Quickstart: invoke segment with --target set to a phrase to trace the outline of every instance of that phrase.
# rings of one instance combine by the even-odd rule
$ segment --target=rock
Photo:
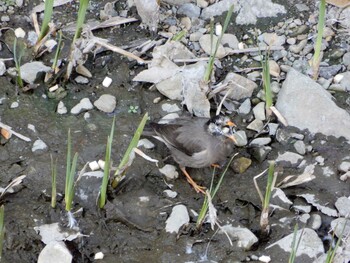
[[[282,46],[284,45],[286,41],[286,37],[284,35],[280,36],[275,33],[263,33],[263,34],[258,37],[258,38],[261,42],[265,43],[270,46]]]
[[[93,209],[96,205],[96,199],[97,201],[100,193],[101,185],[101,184],[104,173],[103,171],[99,170],[97,171],[93,171],[84,173],[81,177],[76,186],[75,195],[76,201],[81,205],[85,207]]]
[[[79,84],[85,84],[89,83],[89,79],[85,77],[78,75],[80,76],[78,76],[74,79],[76,83],[77,82]]]
[[[170,180],[178,178],[178,174],[179,175],[177,171],[176,172],[176,167],[172,165],[166,164],[165,166],[158,170],[163,174],[164,174],[167,179]]]
[[[214,35],[212,39],[210,34],[206,34],[202,36],[201,36],[199,40],[199,44],[206,54],[211,55],[211,51],[212,53],[214,49],[218,40],[218,37]],[[226,51],[222,44],[220,42],[216,55],[216,57],[220,59],[221,58],[225,57],[226,53]],[[213,48],[212,46],[213,43]]]
[[[306,38],[305,40],[301,40],[297,45],[291,45],[289,48],[290,51],[297,54],[301,52],[304,47],[306,46],[307,42]]]
[[[324,249],[322,241],[318,236],[315,231],[309,228],[304,228],[306,229],[301,229],[297,231],[296,238],[294,236],[294,232],[276,242],[266,248],[269,249],[274,246],[278,245],[281,249],[290,254],[292,247],[292,243],[294,239],[300,241],[298,248],[296,251],[296,258],[304,254],[310,258],[314,258],[318,256],[323,253],[324,253]],[[299,238],[303,232],[301,239]]]
[[[256,147],[251,149],[252,152],[251,153],[254,158],[259,162],[261,163],[266,159],[267,155],[271,152],[272,148],[269,146],[263,146],[261,147]]]
[[[178,8],[177,13],[177,14],[186,16],[190,18],[198,18],[200,15],[200,7],[197,6],[191,3],[185,3]]]
[[[249,229],[240,227],[234,227],[230,224],[226,225],[224,225],[220,228],[219,233],[222,234],[227,234],[234,240],[236,240],[237,244],[238,247],[243,248],[246,250],[250,250],[250,249],[254,243],[258,242],[258,239]]]
[[[250,123],[247,127],[247,129],[252,130],[258,132],[259,132],[263,129],[264,125],[262,121],[257,119],[256,119]]]
[[[168,189],[163,191],[166,195],[167,197],[172,198],[176,198],[177,194],[177,192],[176,192]]]
[[[37,139],[34,143],[31,150],[32,150],[33,154],[35,152],[43,152],[47,150],[48,148],[48,147],[45,143],[45,142],[40,139]]]
[[[342,59],[342,63],[346,66],[350,66],[350,52],[348,52],[344,54]]]
[[[168,113],[176,112],[181,110],[178,106],[177,104],[164,103],[163,105],[162,103],[162,110]]]
[[[57,113],[61,115],[66,114],[68,111],[66,107],[63,102],[64,101],[60,101],[57,106]]]
[[[255,119],[263,121],[266,119],[265,114],[265,102],[261,102],[257,104],[253,109],[253,111]]]
[[[231,99],[236,100],[240,100],[242,99],[251,97],[253,92],[257,87],[256,83],[238,74],[231,72],[226,75],[225,79],[222,84],[227,84],[227,85],[226,89],[230,89],[231,90],[228,96]],[[226,91],[222,93],[224,94],[223,95],[227,92]]]
[[[108,88],[111,84],[112,83],[112,79],[109,77],[105,77],[102,83],[103,87],[104,87]]]
[[[335,203],[335,207],[337,208],[340,217],[346,217],[350,215],[350,199],[344,196],[339,198],[338,198],[336,202]]]
[[[233,160],[233,162],[231,166],[235,173],[237,173],[241,174],[245,172],[251,165],[252,164],[252,160],[248,158],[244,157],[240,157],[238,158]]]
[[[159,17],[160,12],[159,11],[159,5],[157,1],[158,0],[150,0],[146,1],[142,0],[134,0],[134,2],[136,6],[138,15],[141,17],[142,21],[151,31],[156,32],[158,27]]]
[[[301,155],[305,155],[306,151],[306,149],[305,145],[303,141],[296,141],[293,145],[295,149],[297,152],[298,153]]]
[[[179,229],[185,224],[188,224],[190,219],[189,216],[186,206],[185,206],[181,204],[173,207],[172,211],[169,217],[166,221],[166,226],[165,228],[166,232],[171,233],[178,233]]]
[[[269,65],[270,75],[277,78],[278,77],[279,77],[281,71],[279,65],[273,60],[269,60]]]
[[[319,76],[325,78],[325,79],[329,79],[336,75],[341,69],[342,67],[342,65],[331,65],[333,66],[324,67],[320,67],[319,70]]]
[[[221,42],[222,45],[226,46],[226,45],[232,49],[236,49],[240,48],[238,46],[239,42],[236,36],[232,34],[230,34],[224,33]]]
[[[243,131],[237,131],[233,136],[235,137],[236,141],[236,146],[241,147],[247,145],[248,142],[247,139],[246,133]]]
[[[303,158],[304,157],[300,155],[292,152],[286,152],[282,154],[279,154],[276,160],[276,162],[288,162],[292,164],[292,165],[296,165],[300,163],[300,162]]]
[[[350,171],[350,162],[348,161],[342,161],[338,167],[338,171],[342,172],[346,172]]]
[[[251,102],[249,98],[247,98],[240,106],[238,109],[238,113],[242,115],[248,115],[251,110]]]
[[[19,103],[16,101],[14,102],[12,102],[10,106],[10,109],[14,109],[19,107]]]
[[[320,155],[315,157],[315,161],[321,166],[325,165],[324,164],[324,160],[326,160],[321,156]]]
[[[307,223],[309,227],[316,231],[321,227],[322,223],[322,219],[320,215],[315,213],[314,213],[310,215],[310,218]]]
[[[93,109],[93,105],[92,104],[88,98],[82,98],[80,102],[71,109],[71,114],[77,115],[82,112],[85,111]]]
[[[274,136],[276,133],[277,129],[279,125],[276,123],[270,123],[268,124],[269,134],[270,136]]]
[[[99,99],[94,102],[94,106],[103,112],[110,113],[114,111],[116,107],[116,97],[112,95],[108,94],[102,94]]]
[[[146,149],[151,149],[155,147],[155,145],[149,140],[145,138],[141,139],[138,142],[137,147],[140,147],[141,146],[145,148]]]
[[[257,138],[251,141],[250,146],[257,147],[268,145],[270,142],[271,144],[271,138],[269,137],[259,137],[261,138]]]
[[[199,40],[203,35],[204,34],[198,31],[197,32],[191,33],[189,38],[190,40],[191,41],[195,41],[193,42],[199,41]]]
[[[342,78],[340,82],[339,83],[342,87],[346,89],[346,91],[350,91],[350,71],[345,72],[340,74],[338,74],[342,76]]]
[[[0,76],[3,76],[6,71],[6,67],[4,62],[2,61],[4,60],[0,60]]]
[[[289,125],[294,126],[302,130],[307,128],[311,133],[315,133],[319,132],[329,136],[341,137],[342,136],[350,140],[350,114],[337,106],[333,101],[331,95],[318,84],[308,77],[291,68],[287,75],[287,77],[278,96],[276,107],[279,111],[286,119]],[[337,119],[333,117],[337,115]]]
[[[44,73],[51,71],[51,67],[49,67],[43,64],[42,62],[38,61],[33,61],[35,62],[30,62],[25,64],[20,67],[21,72],[21,76],[23,80],[29,84],[34,84],[35,81],[37,77],[37,74],[41,72],[46,72]]]
[[[56,263],[71,263],[73,258],[73,257],[63,241],[52,241],[44,247],[44,248],[40,253],[38,259],[38,263],[43,263],[52,262],[53,258]]]
[[[348,237],[350,233],[350,219],[348,218],[337,218],[331,222],[331,226],[335,234],[338,238],[344,237]]]

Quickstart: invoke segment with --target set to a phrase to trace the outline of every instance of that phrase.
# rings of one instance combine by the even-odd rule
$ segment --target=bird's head
[[[236,143],[236,140],[233,135],[235,132],[235,128],[236,126],[229,117],[220,115],[217,115],[209,120],[207,124],[208,124],[208,132],[214,136],[218,136],[216,137],[222,136],[228,138],[234,142]]]

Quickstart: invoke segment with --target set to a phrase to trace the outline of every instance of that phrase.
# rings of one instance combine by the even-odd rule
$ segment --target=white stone
[[[234,227],[231,224],[225,225],[220,228],[219,233],[224,234],[224,233],[229,235],[232,239],[237,240],[237,243],[238,247],[244,248],[245,250],[249,250],[254,243],[258,242],[258,239],[249,229],[241,227]]]
[[[339,216],[344,217],[350,216],[350,201],[349,197],[347,197],[343,196],[343,197],[338,198],[336,202],[335,201],[335,206],[337,209],[339,213]]]
[[[177,192],[176,192],[168,189],[163,191],[166,195],[167,197],[171,198],[175,198],[177,196]]]
[[[163,105],[162,103],[162,110],[169,113],[176,112],[181,110],[178,106],[177,104],[164,103]]]
[[[103,252],[97,252],[94,257],[95,260],[100,260],[104,258],[104,256]]]
[[[211,55],[211,54],[215,48],[218,38],[217,36],[213,35],[212,40],[210,34],[206,34],[200,37],[202,38],[199,39],[199,43],[201,47],[207,55]],[[221,58],[225,57],[226,53],[225,49],[221,43],[220,43],[217,50],[216,57],[220,59]]]
[[[342,161],[338,167],[338,170],[342,172],[346,172],[350,170],[350,162],[348,161],[343,161],[343,163]]]
[[[292,164],[296,164],[300,162],[303,158],[304,157],[300,155],[292,152],[286,152],[284,153],[279,155],[276,160],[278,162],[283,162],[281,161],[290,162]]]
[[[137,148],[138,147],[140,147],[141,146],[147,149],[151,149],[155,147],[155,145],[149,140],[145,138],[141,139],[138,142]]]
[[[262,138],[257,138],[251,141],[250,146],[262,146],[267,145],[271,142],[271,138],[269,137],[260,137]]]
[[[14,102],[12,102],[10,106],[11,109],[18,108],[19,107],[19,103],[16,101]]]
[[[105,77],[102,83],[103,86],[107,88],[111,85],[112,81],[113,80],[109,77]]]
[[[93,171],[97,171],[96,170],[100,169],[100,167],[97,161],[91,161],[93,162],[89,162],[89,164],[88,164],[90,169]]]
[[[238,109],[238,113],[242,115],[248,115],[251,110],[251,102],[249,98],[247,98],[240,106]]]
[[[82,112],[85,111],[93,109],[93,105],[92,104],[88,98],[83,98],[78,104],[71,109],[71,114],[77,115]]]
[[[181,204],[173,207],[172,211],[169,217],[166,221],[166,229],[165,227],[166,232],[173,233],[178,233],[179,230],[184,224],[188,224],[190,219],[189,216],[186,206],[185,206]]]
[[[163,174],[164,174],[166,178],[172,180],[170,179],[174,179],[178,178],[179,173],[176,171],[176,167],[172,165],[166,164],[165,166],[158,170]]]
[[[259,132],[262,130],[264,125],[262,121],[257,119],[256,119],[250,123],[247,127],[247,129],[252,130],[254,131]]]
[[[45,143],[45,142],[40,139],[37,139],[34,143],[32,147],[32,152],[41,151],[43,151],[47,149],[48,147]]]
[[[6,71],[6,66],[3,60],[0,59],[0,76],[3,76]]]
[[[66,107],[63,102],[64,101],[60,101],[58,104],[57,109],[57,113],[61,115],[66,114],[68,111]]]
[[[26,32],[21,28],[16,28],[15,31],[15,36],[18,38],[24,38],[26,34]]]
[[[56,263],[71,263],[73,258],[70,252],[63,241],[52,241],[44,247],[44,249],[40,252],[37,263],[46,263],[54,261]]]
[[[34,61],[25,64],[20,67],[21,74],[21,78],[26,82],[30,84],[34,84],[35,81],[38,73],[41,72],[47,72],[51,71],[51,67],[49,67],[43,64],[42,62],[38,61]]]

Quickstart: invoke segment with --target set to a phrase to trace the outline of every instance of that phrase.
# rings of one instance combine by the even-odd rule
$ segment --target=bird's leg
[[[212,163],[214,164],[211,164],[211,167],[220,169],[221,167],[221,165],[216,163]]]
[[[191,184],[197,193],[201,192],[201,193],[205,194],[205,187],[199,186],[191,177],[187,172],[185,168],[186,167],[180,167],[181,171],[183,172],[186,177],[187,181]]]

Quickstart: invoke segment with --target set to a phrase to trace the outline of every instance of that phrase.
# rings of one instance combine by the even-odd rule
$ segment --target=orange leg
[[[191,184],[197,193],[201,192],[201,193],[205,194],[205,189],[207,188],[198,185],[191,177],[187,172],[185,168],[186,167],[180,167],[181,171],[183,172],[186,177],[187,181]]]

